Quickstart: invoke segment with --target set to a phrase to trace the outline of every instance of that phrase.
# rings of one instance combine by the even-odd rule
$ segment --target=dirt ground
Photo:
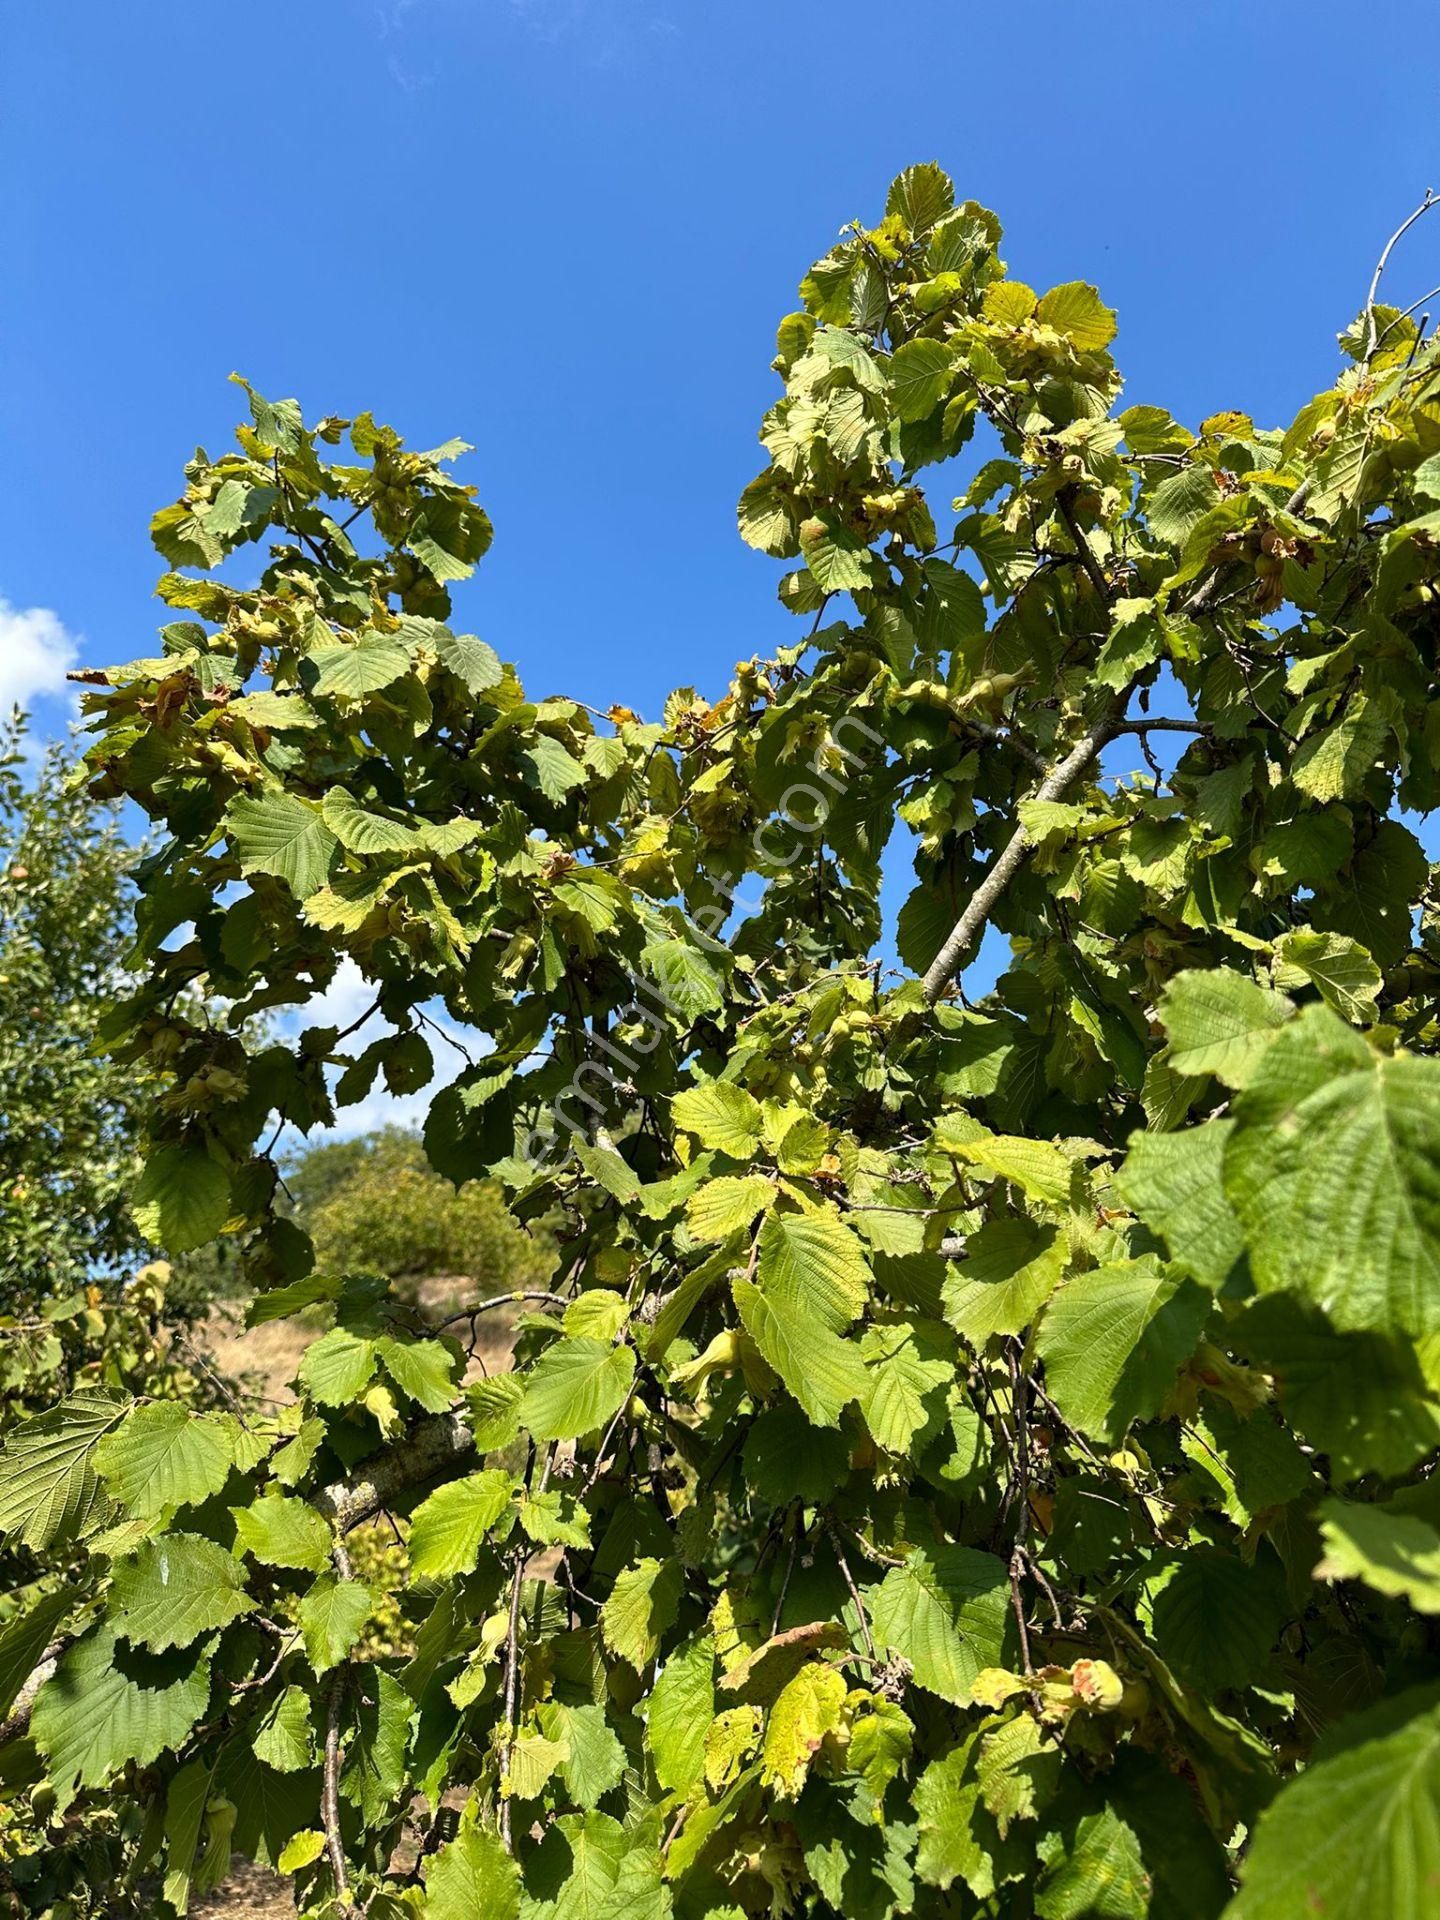
[[[238,1863],[224,1883],[191,1910],[196,1920],[205,1920],[205,1916],[224,1915],[231,1920],[293,1920],[295,1908],[289,1883],[285,1878],[248,1863]]]
[[[224,1302],[213,1309],[204,1326],[201,1344],[222,1377],[252,1381],[263,1398],[275,1406],[294,1400],[291,1382],[306,1347],[320,1334],[321,1324],[308,1325],[301,1319],[273,1321],[248,1330],[244,1327],[243,1308]],[[510,1366],[511,1330],[516,1311],[506,1307],[484,1316],[477,1325],[478,1342],[466,1379]],[[437,1324],[484,1289],[465,1277],[439,1276],[416,1283],[413,1299],[428,1319]],[[463,1321],[451,1330],[469,1345],[468,1327]]]

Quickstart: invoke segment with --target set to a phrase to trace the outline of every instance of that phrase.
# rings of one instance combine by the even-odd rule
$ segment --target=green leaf
[[[1159,540],[1173,547],[1181,546],[1191,531],[1220,498],[1215,475],[1207,465],[1196,463],[1168,476],[1149,493],[1145,501],[1145,514],[1150,531]]]
[[[574,1804],[588,1810],[623,1780],[627,1764],[626,1751],[606,1719],[604,1706],[593,1704],[571,1705],[556,1701],[542,1705],[538,1717],[545,1736],[566,1748],[568,1757],[560,1762],[560,1772]]]
[[[974,1681],[984,1668],[1000,1666],[1009,1628],[1009,1584],[1004,1564],[993,1555],[956,1545],[912,1549],[905,1566],[893,1569],[866,1596],[874,1639],[910,1661],[918,1685],[956,1705],[968,1705]]]
[[[36,1553],[80,1537],[102,1523],[109,1503],[93,1466],[98,1441],[115,1427],[126,1411],[124,1403],[96,1391],[73,1394],[52,1410],[23,1421],[10,1430],[0,1454],[0,1533],[10,1534]]]
[[[1030,1198],[1057,1208],[1070,1204],[1077,1171],[1069,1157],[1050,1142],[978,1132],[971,1138],[942,1121],[936,1136],[937,1149],[978,1170],[982,1174],[1004,1179],[1017,1187]]]
[[[819,1308],[792,1293],[763,1289],[746,1280],[735,1280],[732,1290],[743,1323],[763,1355],[816,1426],[835,1426],[846,1403],[863,1400],[870,1386],[859,1348],[843,1339],[821,1316]]]
[[[414,852],[420,844],[416,827],[364,808],[345,787],[334,787],[326,795],[321,809],[325,825],[346,850],[364,856]]]
[[[519,1736],[510,1747],[501,1783],[503,1796],[523,1802],[537,1799],[568,1755],[568,1746],[536,1733],[527,1733]]]
[[[102,1436],[95,1450],[94,1464],[112,1497],[137,1518],[150,1519],[183,1506],[199,1504],[221,1490],[228,1478],[235,1458],[232,1428],[223,1417],[203,1415],[172,1401],[133,1407],[120,1427]]]
[[[1440,1531],[1422,1518],[1385,1507],[1329,1498],[1319,1508],[1324,1554],[1314,1571],[1317,1580],[1360,1580],[1381,1594],[1405,1599],[1416,1612],[1426,1615],[1440,1614]]]
[[[454,1378],[460,1358],[450,1344],[435,1338],[404,1340],[386,1335],[375,1343],[380,1362],[403,1394],[431,1414],[447,1412],[454,1403],[458,1390]]]
[[[475,636],[465,634],[457,635],[441,628],[435,639],[436,652],[443,665],[460,680],[471,695],[479,695],[498,685],[503,677],[503,668],[498,656],[491,647]]]
[[[813,1506],[824,1502],[844,1480],[850,1471],[850,1446],[843,1434],[811,1425],[800,1408],[786,1400],[760,1413],[748,1431],[743,1452],[745,1478],[753,1496],[773,1509],[784,1508],[797,1498]]]
[[[1153,1605],[1152,1638],[1161,1658],[1181,1677],[1211,1696],[1227,1688],[1243,1688],[1260,1679],[1287,1612],[1280,1563],[1266,1551],[1249,1564],[1215,1547],[1199,1546],[1188,1549],[1160,1586]]]
[[[656,1656],[662,1638],[675,1622],[683,1589],[683,1573],[678,1560],[644,1557],[620,1573],[600,1613],[601,1633],[610,1651],[642,1672]]]
[[[788,557],[797,551],[793,515],[783,495],[777,488],[774,470],[768,469],[745,487],[738,503],[737,518],[740,534],[748,545],[777,557]]]
[[[950,177],[935,162],[925,162],[908,167],[893,179],[887,194],[886,213],[899,216],[911,233],[918,236],[928,232],[954,205],[954,188]]]
[[[995,1819],[1002,1839],[1016,1820],[1034,1818],[1052,1795],[1059,1780],[1062,1762],[1061,1751],[1029,1713],[1022,1713],[983,1734],[977,1771],[983,1803]]]
[[[1275,1293],[1254,1301],[1226,1335],[1237,1350],[1276,1376],[1279,1404],[1295,1433],[1328,1457],[1336,1484],[1373,1470],[1389,1478],[1406,1472],[1417,1460],[1440,1445],[1440,1404],[1430,1395],[1413,1342],[1371,1330],[1339,1332],[1316,1306],[1299,1294]]]
[[[1209,1297],[1197,1285],[1166,1270],[1152,1254],[1136,1260],[1117,1262],[1075,1276],[1050,1299],[1036,1336],[1037,1349],[1045,1362],[1047,1387],[1065,1419],[1092,1439],[1117,1444],[1133,1422],[1156,1414],[1194,1348],[1211,1306]]]
[[[281,1773],[300,1772],[314,1763],[315,1743],[311,1719],[311,1703],[308,1694],[300,1687],[290,1686],[267,1708],[257,1725],[253,1740],[254,1753],[264,1764]]]
[[[850,1767],[860,1774],[874,1801],[874,1819],[881,1824],[886,1788],[909,1764],[914,1742],[915,1728],[909,1716],[893,1701],[876,1695],[867,1711],[852,1722],[847,1758]]]
[[[375,1663],[364,1663],[354,1677],[354,1720],[340,1780],[341,1797],[358,1808],[364,1825],[374,1828],[390,1818],[405,1785],[408,1738],[414,1703],[397,1680]]]
[[[668,939],[662,942],[647,943],[641,954],[643,967],[657,990],[656,996],[669,1014],[688,1022],[717,1011],[726,1003],[720,975],[705,954],[684,939]]]
[[[909,422],[921,420],[933,411],[945,397],[954,377],[955,363],[952,350],[940,341],[922,338],[906,342],[897,349],[891,360],[889,369],[892,399],[898,419]]]
[[[231,1180],[225,1168],[198,1147],[171,1145],[152,1151],[131,1193],[131,1210],[143,1235],[173,1254],[191,1251],[216,1238],[231,1212]]]
[[[1081,1817],[1071,1830],[1055,1831],[1042,1842],[1041,1850],[1049,1868],[1036,1889],[1036,1920],[1144,1920],[1151,1911],[1151,1885],[1136,1834],[1114,1809],[1108,1807]]]
[[[1253,1278],[1258,1289],[1301,1288],[1312,1297],[1339,1328],[1399,1329],[1420,1336],[1440,1331],[1440,1061],[1376,1053],[1327,1009],[1313,1006],[1271,1047],[1236,1108],[1237,1128],[1225,1151],[1225,1187],[1246,1232]]]
[[[607,1288],[588,1288],[569,1303],[562,1316],[562,1326],[565,1334],[589,1337],[612,1343],[629,1322],[631,1310],[623,1295]]]
[[[931,1761],[914,1787],[913,1802],[918,1831],[917,1875],[924,1884],[946,1890],[959,1878],[979,1899],[988,1899],[995,1891],[999,1834],[992,1818],[982,1804],[977,1766],[978,1730],[968,1730],[947,1754]]]
[[[963,1263],[951,1266],[944,1284],[943,1297],[947,1321],[972,1345],[980,1348],[994,1334],[1016,1334],[1027,1328],[1059,1282],[1065,1266],[1066,1248],[1056,1229],[1021,1218],[1003,1217],[990,1221],[968,1238]]]
[[[867,1427],[879,1448],[902,1457],[918,1447],[917,1435],[923,1430],[937,1430],[943,1419],[945,1393],[955,1378],[954,1345],[935,1323],[903,1321],[867,1327],[861,1342],[861,1355],[868,1372],[868,1389],[862,1404]]]
[[[561,1338],[547,1348],[526,1379],[520,1410],[520,1422],[539,1441],[575,1438],[606,1426],[627,1400],[635,1373],[635,1356],[631,1348],[591,1338]]]
[[[569,752],[560,741],[548,735],[540,734],[523,752],[524,758],[529,761],[537,783],[546,798],[557,805],[563,804],[568,793],[586,782],[585,768]]]
[[[814,1313],[827,1328],[836,1331],[850,1323],[864,1308],[870,1288],[870,1269],[863,1243],[834,1213],[771,1214],[761,1228],[758,1273],[762,1287],[772,1298],[781,1297]]]
[[[1118,1193],[1144,1223],[1164,1238],[1173,1260],[1212,1292],[1220,1289],[1245,1250],[1244,1233],[1222,1185],[1223,1155],[1235,1124],[1230,1120],[1211,1120],[1175,1133],[1135,1132],[1117,1181]]]
[[[1040,322],[1067,336],[1079,350],[1089,352],[1103,350],[1114,337],[1116,330],[1116,313],[1102,303],[1097,289],[1088,283],[1076,281],[1057,286],[1040,299],[1036,316]]]
[[[245,1570],[240,1561],[213,1542],[192,1534],[172,1533],[145,1543],[135,1555],[119,1560],[114,1567],[112,1601],[118,1633],[125,1639],[157,1653],[188,1644],[253,1610],[255,1604],[246,1591]]]
[[[336,1327],[310,1343],[301,1359],[297,1377],[312,1399],[321,1405],[338,1407],[348,1405],[362,1397],[372,1378],[376,1357],[376,1342],[351,1333],[347,1328]]]
[[[129,1762],[148,1767],[167,1749],[178,1748],[206,1709],[210,1695],[210,1648],[205,1642],[183,1654],[151,1655],[118,1645],[116,1628],[107,1622],[63,1653],[54,1674],[39,1691],[30,1726],[62,1810],[72,1799],[77,1786],[100,1787]]]
[[[230,1509],[236,1526],[236,1546],[264,1565],[315,1572],[323,1571],[331,1550],[331,1530],[322,1516],[302,1499],[286,1496],[273,1487],[248,1507]]]
[[[308,1659],[316,1672],[322,1674],[345,1660],[357,1642],[374,1608],[374,1594],[367,1584],[326,1574],[321,1575],[299,1603],[297,1614]]]
[[[408,1547],[412,1572],[416,1578],[438,1580],[474,1569],[487,1533],[511,1507],[514,1482],[509,1474],[499,1469],[489,1469],[437,1488],[413,1512]]]
[[[1377,964],[1359,943],[1341,934],[1299,930],[1284,935],[1275,943],[1275,984],[1289,993],[1309,984],[1315,986],[1329,1005],[1345,1019],[1360,1026],[1372,1024],[1377,1015],[1376,1001],[1384,979]]]
[[[470,1824],[425,1863],[426,1920],[518,1920],[521,1900],[519,1869],[497,1835]]]
[[[214,1771],[213,1762],[194,1759],[172,1777],[167,1791],[165,1815],[166,1869],[163,1885],[164,1900],[180,1915],[187,1914],[192,1888],[195,1860]]]
[[[1315,880],[1316,893],[1310,916],[1316,929],[1335,931],[1356,938],[1384,969],[1400,963],[1412,946],[1414,903],[1426,885],[1430,866],[1420,842],[1399,820],[1382,820],[1371,836],[1341,863],[1331,863]]]
[[[1382,705],[1356,693],[1339,718],[1306,739],[1295,754],[1289,773],[1295,785],[1318,804],[1360,797],[1367,777],[1384,751],[1391,731],[1391,720]]]
[[[286,1842],[275,1861],[275,1869],[282,1874],[296,1873],[313,1864],[325,1851],[326,1843],[324,1833],[317,1829],[301,1829]]]
[[[688,1793],[703,1776],[706,1736],[715,1717],[714,1640],[709,1634],[697,1635],[669,1657],[658,1676],[645,1705],[646,1738],[658,1782],[665,1791]]]
[[[1233,972],[1196,970],[1178,974],[1169,982],[1160,1000],[1159,1015],[1169,1037],[1169,1064],[1181,1076],[1213,1074],[1230,1087],[1244,1087],[1275,1033],[1288,1019],[1292,1008],[1285,998]]]
[[[523,1380],[517,1373],[496,1373],[475,1382],[465,1390],[469,1409],[469,1419],[477,1449],[482,1453],[500,1450],[512,1443],[519,1432],[519,1408],[523,1393]]]
[[[269,792],[256,798],[244,797],[232,801],[223,821],[243,874],[263,873],[282,879],[296,898],[304,900],[324,886],[337,843],[320,810],[287,793]]]
[[[726,1081],[712,1081],[679,1093],[672,1102],[672,1117],[676,1125],[694,1133],[703,1147],[716,1149],[737,1160],[747,1160],[753,1156],[761,1138],[762,1118],[759,1103],[744,1089]]]
[[[382,636],[376,636],[353,643],[319,647],[309,657],[320,672],[311,690],[312,695],[337,697],[348,700],[359,700],[369,693],[385,688],[409,671],[412,663],[409,651],[401,641]]]
[[[986,287],[982,310],[985,319],[992,324],[1004,327],[1017,327],[1025,324],[1033,315],[1038,303],[1034,290],[1024,283],[1010,280],[995,280]]]
[[[752,1225],[757,1214],[769,1208],[778,1196],[776,1186],[763,1174],[751,1174],[737,1177],[727,1176],[709,1181],[691,1196],[686,1209],[686,1221],[692,1236],[699,1244],[710,1245]]]
[[[1440,1879],[1440,1828],[1434,1813],[1440,1801],[1440,1710],[1431,1691],[1415,1690],[1340,1724],[1322,1756],[1285,1787],[1260,1819],[1243,1862],[1240,1892],[1227,1911],[1227,1920],[1297,1920],[1297,1916],[1322,1915],[1329,1920],[1431,1920]]]
[[[15,1612],[0,1628],[0,1723],[7,1718],[14,1703],[34,1671],[41,1666],[45,1651],[56,1629],[70,1612],[73,1602],[69,1590],[63,1589],[43,1595],[25,1610]]]
[[[573,1494],[565,1490],[553,1488],[543,1492],[523,1493],[518,1508],[519,1523],[526,1534],[538,1544],[544,1546],[561,1545],[587,1549],[591,1544],[589,1513]]]
[[[867,546],[833,516],[820,515],[801,523],[800,545],[806,564],[818,587],[825,593],[863,589],[871,584],[871,558]]]

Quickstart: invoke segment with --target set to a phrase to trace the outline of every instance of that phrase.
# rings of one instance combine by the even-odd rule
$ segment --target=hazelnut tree
[[[1006,274],[997,219],[921,164],[809,271],[780,330],[763,470],[739,503],[742,536],[779,560],[796,642],[741,666],[717,701],[681,688],[658,719],[525,694],[517,672],[449,616],[492,531],[449,446],[416,453],[368,416],[318,421],[252,392],[236,450],[190,462],[183,495],[153,522],[172,617],[155,656],[87,676],[95,788],[145,809],[158,840],[140,875],[139,976],[104,1024],[113,1057],[166,1078],[134,1203],[147,1232],[176,1252],[225,1235],[243,1250],[253,1320],[322,1313],[289,1406],[265,1418],[86,1392],[19,1428],[4,1448],[0,1527],[34,1553],[35,1578],[0,1629],[8,1778],[58,1838],[103,1804],[134,1813],[98,1908],[112,1914],[154,1872],[175,1914],[240,1850],[292,1874],[302,1913],[390,1920],[729,1920],[768,1915],[1424,1917],[1440,1867],[1440,1496],[1440,1082],[1434,877],[1415,829],[1440,780],[1440,357],[1416,316],[1369,299],[1342,341],[1345,371],[1280,431],[1227,411],[1190,428],[1153,403],[1121,408],[1112,312],[1086,283],[1037,292]],[[516,1218],[558,1220],[559,1266],[545,1288],[477,1298],[437,1331],[367,1272],[328,1272],[276,1204],[275,1125],[309,1128],[371,1087],[426,1084],[437,1008],[476,1044],[430,1108],[425,1146],[440,1173],[504,1180]],[[306,1005],[345,956],[374,984],[365,1022],[247,1049],[254,1012]],[[348,1532],[383,1513],[406,1543],[399,1652],[366,1639],[378,1594],[350,1565]],[[878,896],[898,817],[912,838],[915,880],[887,953]],[[466,1365],[484,1314],[517,1311],[510,1371]],[[943,514],[923,475],[969,447],[963,493]],[[993,989],[968,999],[964,972],[986,934],[1005,957]]]

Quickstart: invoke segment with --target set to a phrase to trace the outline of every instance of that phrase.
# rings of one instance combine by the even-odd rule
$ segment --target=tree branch
[[[876,1650],[863,1601],[844,1552],[841,1536],[833,1520],[826,1514],[824,1524],[835,1553],[837,1561],[857,1614],[859,1624],[868,1654],[872,1660],[876,1658]]]
[[[1204,734],[1210,731],[1209,725],[1203,722],[1176,717],[1141,717],[1117,722],[1112,729],[1112,734],[1116,736],[1130,733],[1142,735],[1151,731],[1179,731]]]
[[[1395,231],[1387,242],[1377,262],[1367,295],[1365,310],[1367,329],[1366,361],[1373,357],[1377,346],[1376,301],[1379,285],[1393,249],[1409,228],[1436,204],[1440,204],[1432,187],[1427,189],[1424,199]]]
[[[348,1668],[342,1665],[332,1677],[328,1699],[321,1800],[321,1819],[329,1861],[336,1884],[337,1900],[340,1912],[347,1917],[354,1914],[340,1823],[338,1783],[339,1779],[341,1721]]]
[[[314,1495],[313,1505],[343,1535],[370,1519],[402,1495],[456,1472],[474,1447],[473,1433],[456,1415],[439,1415],[420,1423],[406,1440],[376,1456],[368,1465],[365,1479],[333,1482]]]
[[[1083,569],[1103,605],[1109,601],[1109,586],[1075,514],[1071,489],[1064,486],[1056,497],[1059,508]]]
[[[517,1290],[485,1299],[455,1313],[438,1324],[443,1328],[465,1321],[472,1321],[484,1313],[508,1305],[514,1305],[528,1302],[554,1306],[564,1310],[572,1303],[560,1295],[544,1290]]]
[[[1007,745],[1036,769],[1043,772],[1047,766],[1043,756],[1012,730],[992,723],[966,716],[960,723],[964,729],[995,745]]]
[[[975,891],[924,978],[924,995],[927,1005],[934,1006],[983,931],[995,907],[1034,845],[1025,827],[1019,825]],[[1122,703],[1117,703],[1106,716],[1092,725],[1066,756],[1038,786],[1031,798],[1039,802],[1059,800],[1119,728]]]
[[[0,1726],[0,1746],[24,1735],[28,1730],[35,1701],[41,1689],[55,1673],[60,1655],[67,1643],[63,1640],[53,1642],[19,1689],[9,1714]]]
[[[506,1789],[506,1778],[511,1770],[516,1741],[516,1719],[519,1695],[519,1625],[523,1577],[533,1549],[523,1544],[518,1551],[511,1582],[505,1648],[504,1744],[502,1753],[500,1819],[502,1841],[507,1852],[513,1853],[512,1820],[512,1800]],[[555,1442],[548,1447],[537,1492],[543,1494],[547,1488],[555,1458]],[[532,1442],[531,1463],[534,1458]]]

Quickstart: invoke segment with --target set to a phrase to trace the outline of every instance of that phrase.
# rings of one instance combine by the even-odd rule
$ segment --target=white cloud
[[[64,674],[78,659],[78,643],[53,611],[39,607],[19,609],[0,596],[0,713],[7,714],[13,704],[29,710],[37,700],[64,696],[68,691]]]
[[[396,1096],[387,1091],[380,1073],[365,1100],[336,1109],[335,1129],[317,1130],[309,1136],[311,1144],[327,1138],[347,1138],[389,1125],[419,1127],[436,1093],[451,1082],[466,1065],[461,1046],[474,1058],[489,1048],[483,1037],[453,1027],[434,1008],[424,1008],[429,1025],[421,1029],[435,1059],[434,1078],[418,1093]],[[332,1026],[343,1032],[365,1012],[375,998],[375,987],[348,956],[341,959],[333,979],[323,991],[284,1018],[282,1028],[287,1040],[309,1027]],[[392,1030],[378,1013],[341,1045],[345,1053],[357,1052]],[[303,1145],[300,1136],[287,1129],[287,1147]]]

